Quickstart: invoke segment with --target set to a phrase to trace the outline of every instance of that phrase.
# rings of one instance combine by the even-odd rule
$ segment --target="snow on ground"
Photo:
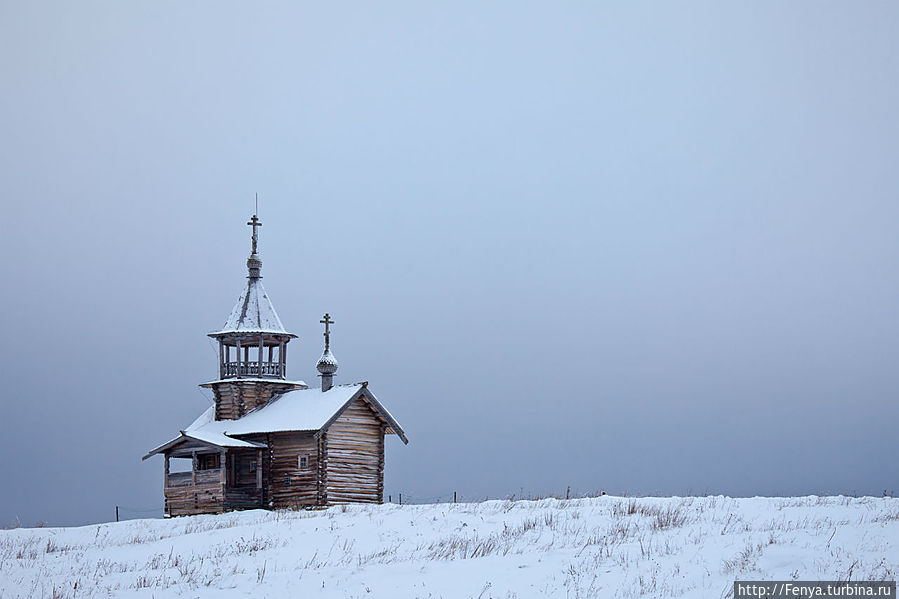
[[[899,570],[899,499],[830,497],[774,498],[626,498],[606,496],[575,500],[497,501],[469,504],[347,506],[318,511],[257,511],[161,520],[139,520],[74,528],[19,529],[0,531],[0,599],[20,597],[271,597],[384,598],[679,597],[728,597],[733,580],[895,579]]]

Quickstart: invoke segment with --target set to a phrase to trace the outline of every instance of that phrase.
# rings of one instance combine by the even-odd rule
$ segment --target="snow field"
[[[340,506],[318,511],[252,511],[161,520],[138,520],[73,528],[19,529],[0,531],[0,599],[99,597],[219,597],[435,598],[626,597],[729,597],[734,579],[801,580],[893,580],[899,571],[899,500],[890,498],[807,497],[791,498],[631,498],[604,496],[593,498],[422,505]]]

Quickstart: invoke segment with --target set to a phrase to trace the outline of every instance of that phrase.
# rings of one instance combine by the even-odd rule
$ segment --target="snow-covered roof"
[[[181,433],[185,436],[191,438],[222,447],[265,447],[262,445],[229,437],[222,432],[215,430],[215,427],[207,426],[215,423],[215,406],[210,406],[206,411]]]
[[[404,442],[408,443],[403,429],[367,388],[367,382],[343,385],[337,385],[322,393],[320,388],[295,390],[287,392],[259,408],[235,420],[214,420],[214,407],[211,407],[182,432],[181,436],[149,452],[145,458],[161,452],[184,438],[192,438],[221,447],[261,447],[257,444],[233,438],[239,436],[260,433],[303,431],[318,431],[325,428],[339,416],[350,402],[363,395],[375,411]]]
[[[261,278],[253,277],[248,277],[246,287],[242,293],[221,330],[210,334],[210,336],[220,336],[239,333],[268,333],[296,337],[285,330],[261,282]]]
[[[195,431],[189,433],[185,431],[182,436],[220,447],[237,448],[262,448],[267,447],[263,444],[255,443],[232,438],[222,434],[209,431]]]
[[[364,387],[362,383],[347,385],[337,385],[323,393],[319,388],[291,391],[236,420],[228,420],[214,421],[198,426],[196,430],[209,431],[217,431],[230,436],[260,433],[295,431],[318,431],[350,400]]]
[[[217,421],[207,426],[220,426],[223,433],[231,436],[258,433],[297,431],[318,431],[328,426],[353,399],[363,395],[378,415],[407,443],[403,429],[399,424],[367,388],[367,382],[342,385],[337,385],[324,392],[319,388],[294,390],[286,393],[274,400],[236,420],[226,421]]]
[[[146,459],[171,447],[193,439],[203,443],[226,448],[264,448],[264,445],[229,437],[211,428],[204,428],[210,423],[214,422],[215,407],[211,406],[202,413],[194,422],[176,437],[150,451],[142,459]]]

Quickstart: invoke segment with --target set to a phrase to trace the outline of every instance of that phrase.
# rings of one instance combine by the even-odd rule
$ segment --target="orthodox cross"
[[[329,347],[329,338],[330,334],[329,325],[335,322],[331,320],[330,315],[326,313],[323,320],[319,322],[325,325],[325,330],[324,334],[325,340],[325,351],[328,351]]]
[[[262,224],[259,220],[255,214],[254,214],[251,219],[252,220],[246,224],[252,226],[253,230],[252,235],[252,254],[257,254],[257,227],[262,226]]]

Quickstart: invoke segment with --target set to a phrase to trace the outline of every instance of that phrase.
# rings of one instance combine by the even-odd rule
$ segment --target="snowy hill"
[[[671,597],[727,597],[734,579],[853,579],[895,579],[899,573],[899,500],[886,498],[639,498],[603,497],[577,500],[495,501],[473,504],[353,506],[298,512],[248,512],[158,520],[141,520],[73,528],[0,530],[0,597],[267,597],[390,598]]]

